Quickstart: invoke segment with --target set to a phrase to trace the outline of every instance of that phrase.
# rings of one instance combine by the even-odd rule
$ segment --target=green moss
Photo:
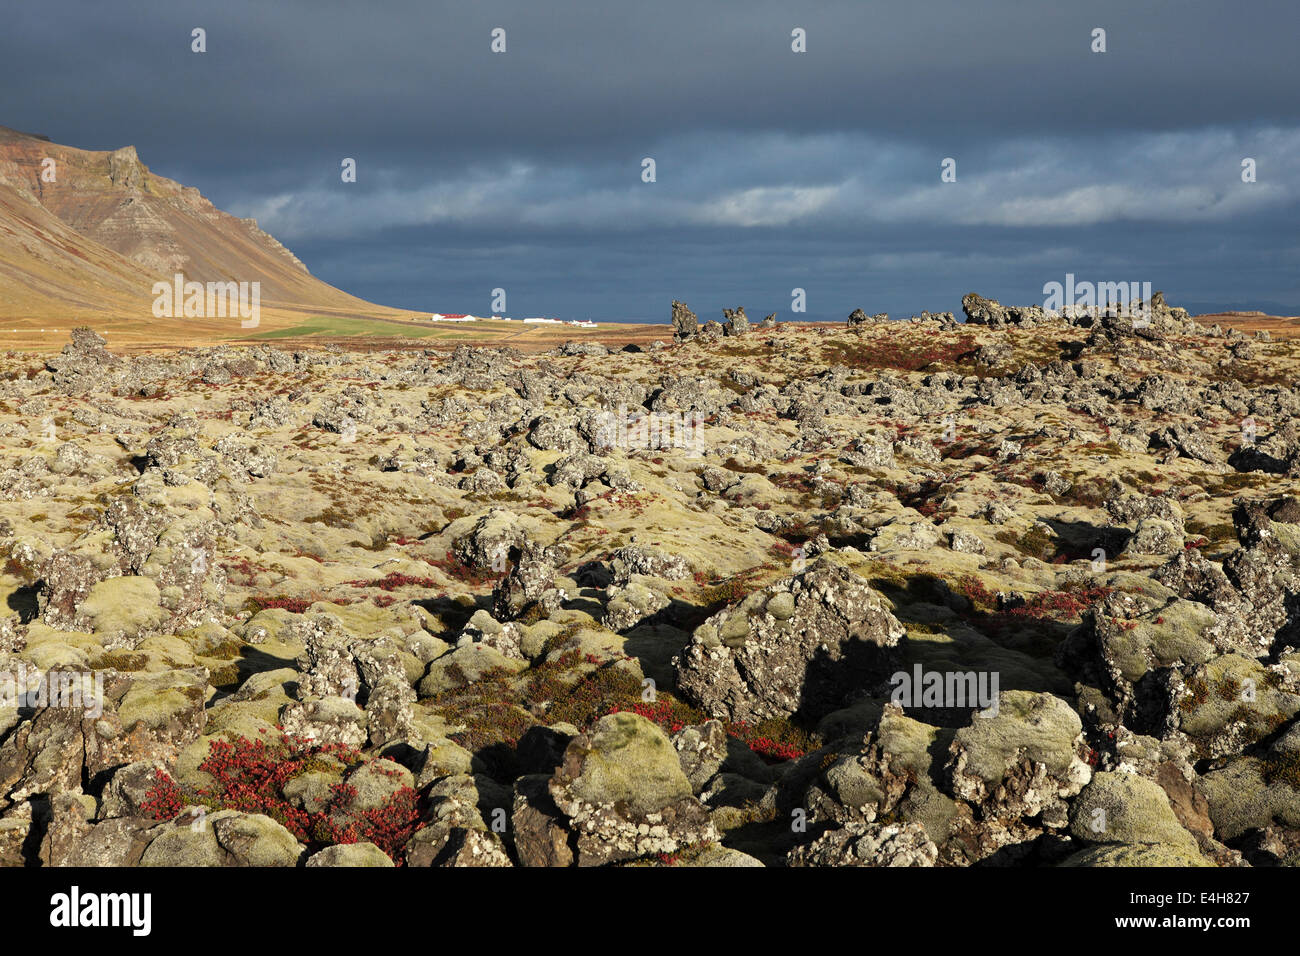
[[[1074,479],[1074,483],[1064,495],[1056,496],[1059,503],[1068,503],[1090,508],[1101,508],[1112,495],[1109,480],[1099,476],[1087,477],[1071,473],[1070,477]]]
[[[205,688],[190,684],[167,687],[138,682],[125,696],[118,711],[123,727],[128,729],[140,723],[150,728],[164,728],[187,712],[202,704],[206,695]]]
[[[148,655],[121,650],[107,652],[100,656],[97,663],[101,669],[113,669],[126,672],[143,670],[147,666],[149,659]]]
[[[1228,723],[1240,723],[1245,725],[1240,738],[1248,744],[1254,743],[1276,732],[1287,722],[1287,716],[1283,714],[1262,714],[1258,711],[1243,704],[1233,710],[1228,719]]]
[[[996,540],[1013,548],[1022,554],[1046,562],[1051,562],[1056,554],[1056,544],[1055,539],[1048,529],[1039,523],[1024,532],[1020,533],[1009,529],[998,532],[995,536]]]
[[[1180,700],[1179,707],[1183,713],[1191,713],[1206,702],[1209,698],[1209,688],[1205,680],[1198,675],[1192,675],[1185,680],[1185,688],[1189,693]]]
[[[351,528],[355,517],[331,505],[318,514],[302,519],[306,523],[320,523],[332,528]]]
[[[1206,538],[1212,547],[1217,547],[1235,542],[1236,534],[1233,525],[1229,522],[1215,522],[1198,519],[1188,520],[1185,526],[1188,534],[1193,537],[1198,536]]]
[[[197,662],[209,669],[209,683],[215,688],[230,688],[237,687],[242,684],[244,675],[241,670],[241,662],[237,660],[221,660],[213,658],[198,657]]]
[[[1265,474],[1259,474],[1247,472],[1240,472],[1223,476],[1217,484],[1216,493],[1221,494],[1238,491],[1244,489],[1263,486],[1271,483],[1271,477]]]
[[[1283,783],[1295,790],[1300,791],[1300,751],[1286,751],[1284,752],[1272,752],[1265,756],[1263,762],[1263,770],[1264,778],[1267,784]]]
[[[641,681],[629,670],[606,665],[568,687],[558,686],[554,689],[561,695],[548,714],[548,719],[572,724],[581,728],[589,726],[606,713],[617,703],[640,699]]]
[[[502,667],[488,671],[472,682],[465,681],[422,702],[450,724],[461,724],[465,729],[451,734],[449,739],[474,752],[502,744],[512,748],[527,730],[533,726],[567,722],[584,730],[615,709],[628,709],[640,702],[641,680],[634,670],[614,663],[596,666],[584,660],[577,650],[562,651],[567,641],[583,628],[573,624],[546,640],[547,659],[523,674]],[[663,693],[658,697],[679,707],[680,723],[698,722],[703,716]]]
[[[1231,677],[1227,677],[1217,683],[1215,690],[1218,696],[1224,700],[1234,700],[1238,699],[1241,691],[1241,684],[1235,679]]]
[[[759,474],[766,475],[769,470],[766,466],[757,464],[753,465],[745,465],[737,461],[734,457],[730,457],[723,463],[722,467],[733,472],[751,474]]]
[[[897,566],[880,562],[873,562],[867,575],[869,581],[872,587],[878,590],[897,593],[907,593],[910,588],[910,576],[905,573]]]

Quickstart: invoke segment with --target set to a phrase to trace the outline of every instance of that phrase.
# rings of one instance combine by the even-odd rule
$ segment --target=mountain
[[[13,329],[33,331],[40,326],[107,325],[130,338],[157,338],[162,345],[177,337],[240,335],[238,321],[227,318],[156,319],[152,312],[154,282],[171,281],[177,272],[193,282],[261,282],[262,328],[274,330],[313,316],[410,319],[414,313],[378,306],[350,295],[312,276],[304,264],[251,219],[241,219],[221,211],[195,189],[149,171],[130,146],[113,151],[90,151],[56,144],[43,137],[0,127],[0,318],[2,346]]]

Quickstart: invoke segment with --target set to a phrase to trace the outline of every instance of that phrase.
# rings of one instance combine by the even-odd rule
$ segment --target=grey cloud
[[[949,308],[969,286],[1010,300],[1069,270],[1139,268],[1179,298],[1240,303],[1277,302],[1300,312],[1296,232],[1300,116],[1290,0],[1231,5],[1214,0],[1100,1],[1083,5],[925,0],[881,8],[856,1],[622,4],[396,0],[372,6],[336,0],[51,1],[10,10],[0,42],[0,123],[93,149],[135,144],[152,169],[197,186],[221,207],[256,216],[330,282],[381,302],[424,308],[484,308],[473,298],[510,277],[538,311],[661,319],[667,296],[693,293],[703,304],[788,299],[791,282],[818,286],[810,315],[829,318],[860,304],[892,309]],[[362,180],[342,188],[337,166],[344,155],[358,158]],[[959,183],[940,185],[936,165],[945,155],[958,159]],[[659,183],[644,187],[636,177],[647,154],[659,163]],[[1241,156],[1259,159],[1259,183],[1239,183]],[[489,54],[489,30],[507,28],[509,52]],[[188,51],[193,26],[208,30],[208,54]],[[790,53],[790,29],[808,30],[808,53]],[[1106,28],[1108,53],[1089,53],[1090,31]]]

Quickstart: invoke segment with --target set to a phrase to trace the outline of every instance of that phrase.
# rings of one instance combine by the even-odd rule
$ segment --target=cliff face
[[[81,150],[52,143],[48,139],[0,127],[0,319],[66,315],[69,309],[109,311],[129,317],[149,315],[152,284],[180,272],[193,281],[261,281],[263,303],[297,309],[373,313],[376,308],[311,276],[302,262],[250,219],[241,219],[221,211],[195,189],[150,172],[131,145],[111,152]],[[41,174],[50,167],[47,160],[53,160],[53,183]]]

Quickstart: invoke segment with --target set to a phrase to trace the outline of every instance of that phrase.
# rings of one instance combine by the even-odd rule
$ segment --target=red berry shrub
[[[772,762],[781,762],[800,758],[807,753],[810,745],[809,736],[795,724],[784,720],[767,720],[756,726],[743,722],[728,722],[723,725],[728,736],[740,741],[760,756]],[[628,712],[635,713],[655,723],[669,734],[675,734],[689,724],[702,722],[707,717],[671,697],[664,696],[652,703],[644,702],[613,706],[609,713]]]
[[[296,598],[285,596],[253,596],[248,602],[250,609],[256,612],[272,609],[281,609],[297,614],[304,614],[314,601],[307,598]]]
[[[363,762],[358,750],[339,744],[322,744],[290,737],[277,745],[241,737],[233,742],[213,741],[207,757],[197,768],[213,777],[214,786],[200,788],[188,797],[165,771],[156,771],[154,785],[147,793],[140,809],[157,820],[173,820],[187,803],[265,815],[277,821],[312,850],[330,845],[369,841],[384,851],[398,865],[402,865],[402,847],[422,825],[423,801],[417,791],[403,786],[378,807],[364,810],[355,806],[358,791],[346,781],[332,786],[329,798],[320,809],[311,811],[291,805],[283,793],[286,783],[307,772],[338,769],[339,762],[350,769]]]

